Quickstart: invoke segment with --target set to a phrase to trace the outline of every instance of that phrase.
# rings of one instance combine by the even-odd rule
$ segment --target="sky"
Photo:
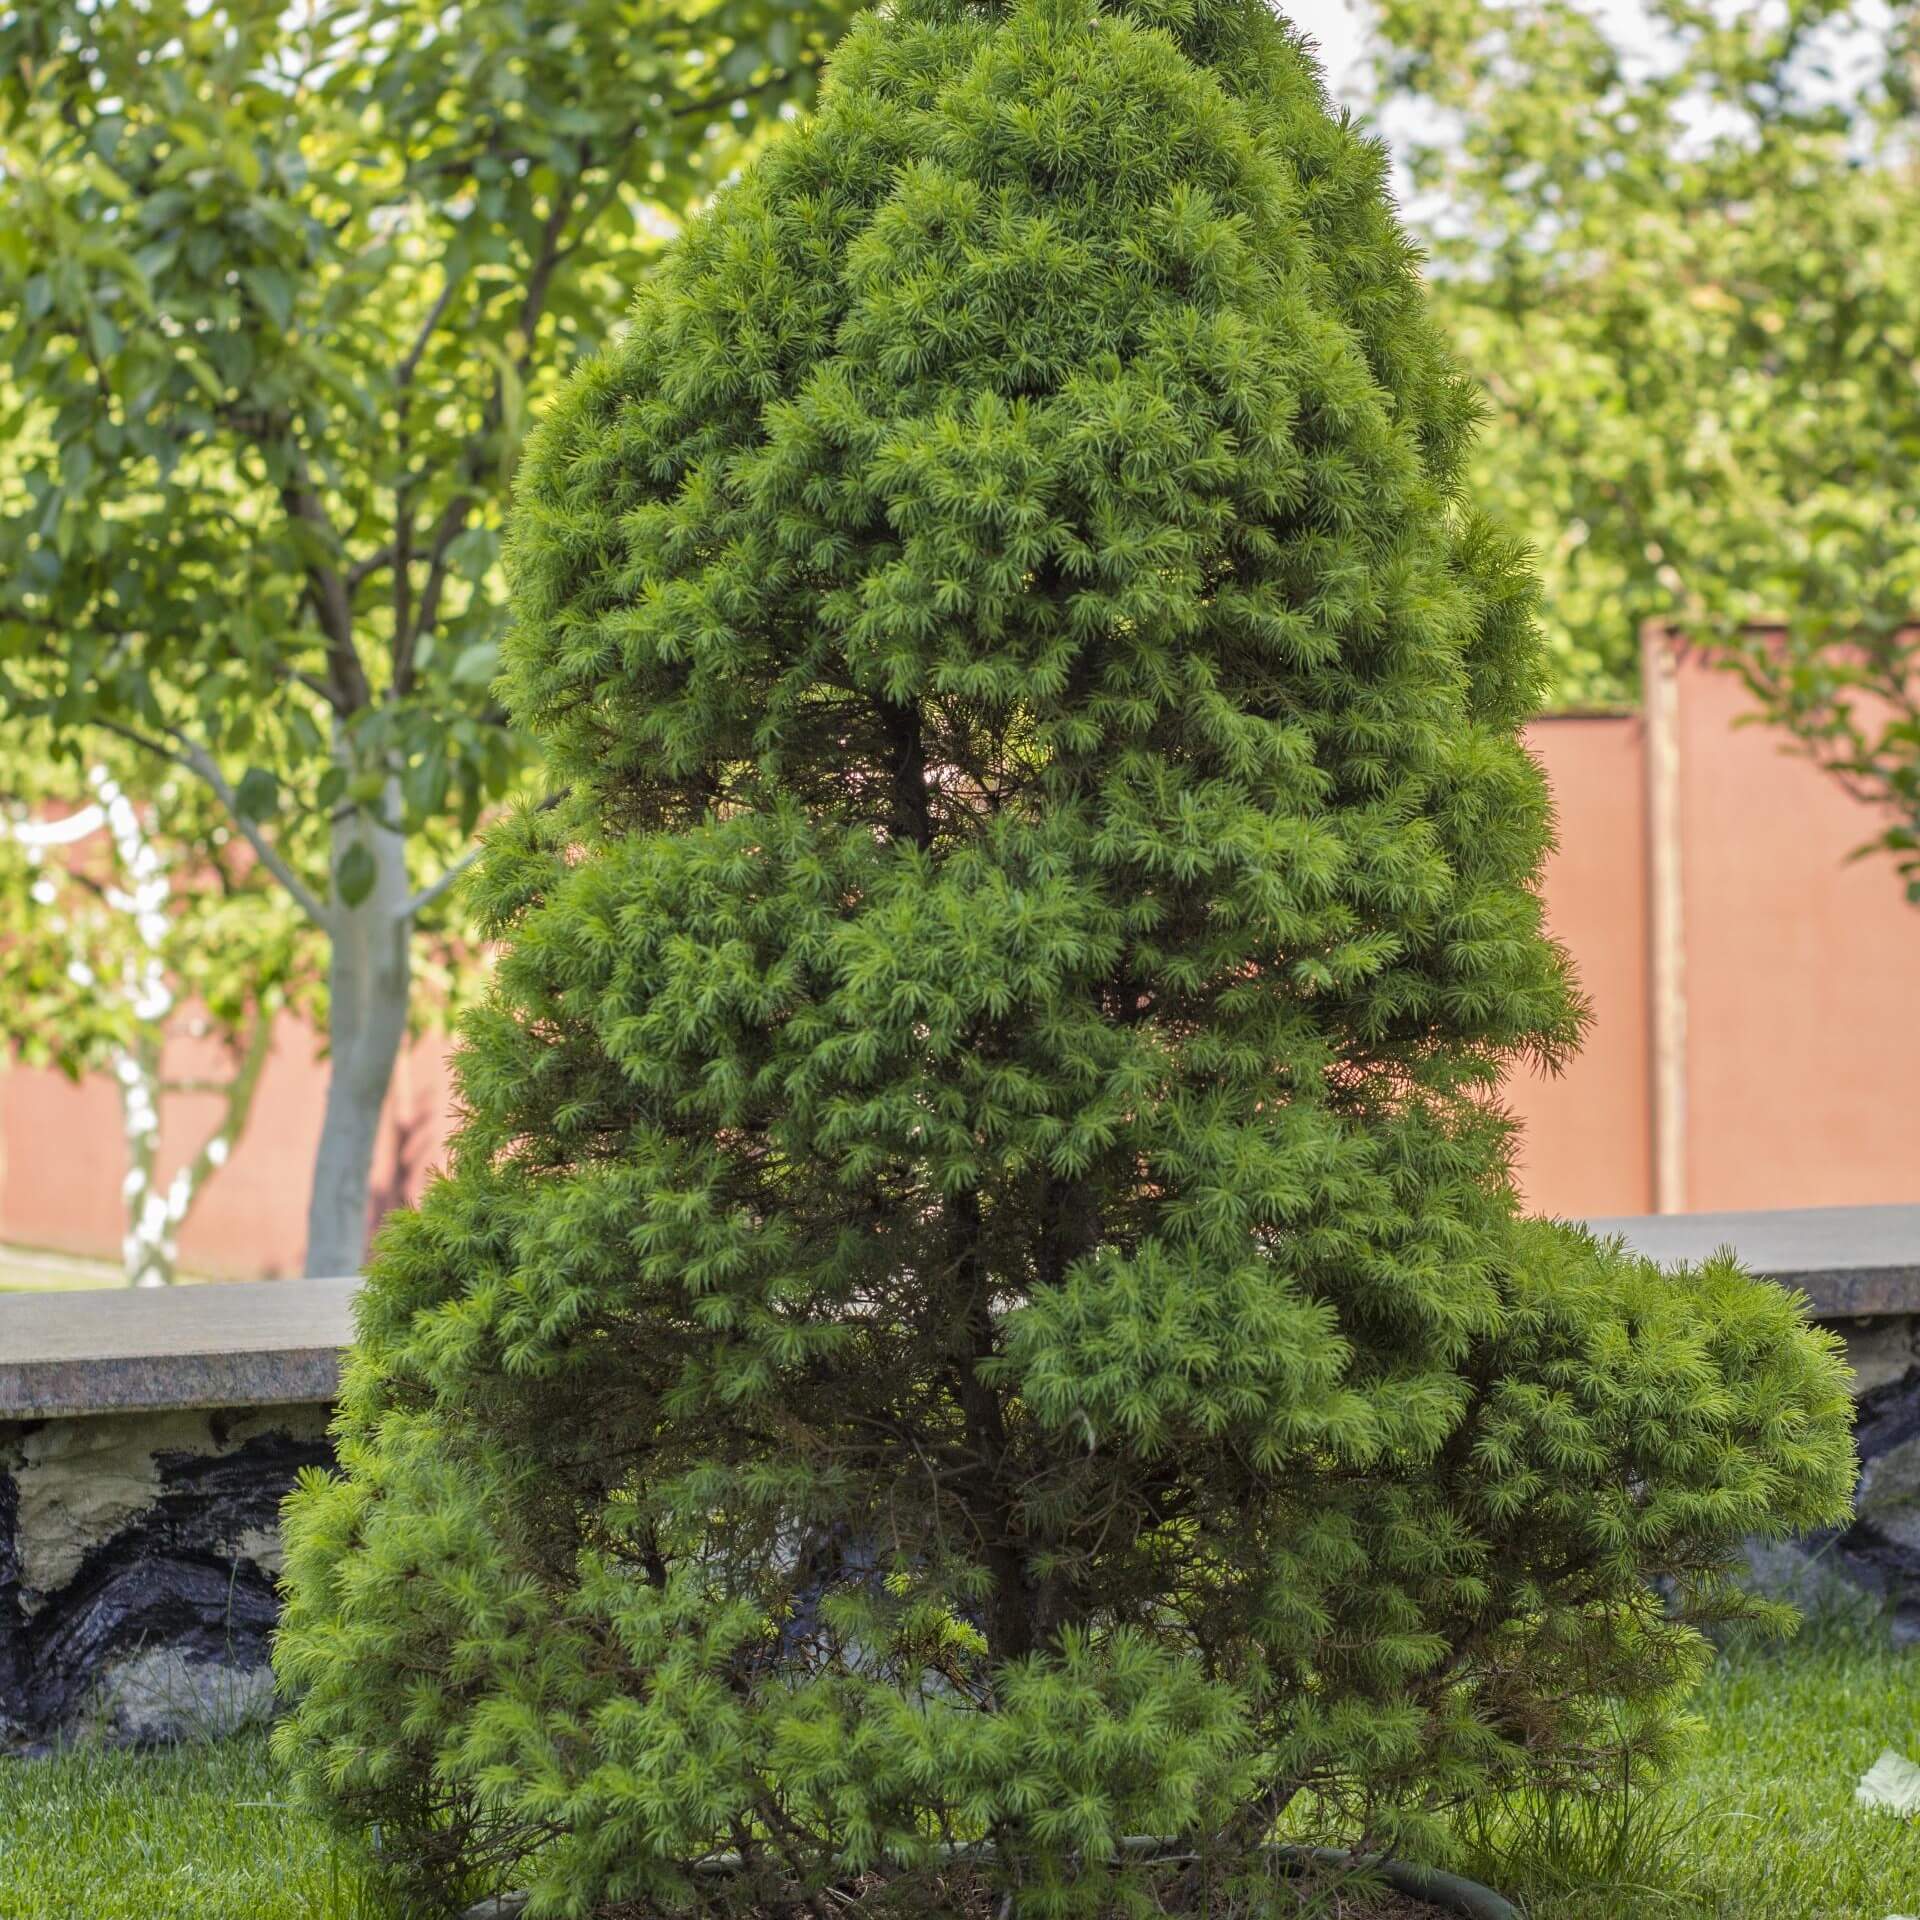
[[[1366,48],[1371,16],[1370,0],[1279,0],[1283,11],[1318,42],[1332,92],[1338,99],[1359,106],[1366,104]],[[1872,66],[1873,38],[1890,30],[1891,0],[1857,0],[1854,30],[1838,29],[1827,38],[1828,51],[1837,55],[1834,90],[1844,91]],[[1657,66],[1668,39],[1650,20],[1640,0],[1589,0],[1587,7],[1627,55]],[[1722,0],[1723,10],[1732,13],[1771,11],[1773,0]]]
[[[1297,0],[1283,10],[1318,43],[1331,89],[1337,98],[1359,104],[1365,93],[1360,81],[1365,55],[1366,22],[1363,0]]]

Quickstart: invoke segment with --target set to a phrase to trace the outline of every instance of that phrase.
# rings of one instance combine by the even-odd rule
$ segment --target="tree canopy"
[[[176,1275],[180,1229],[246,1132],[279,1015],[310,1012],[317,985],[311,930],[222,819],[216,797],[181,774],[136,797],[125,782],[145,771],[136,752],[108,739],[100,756],[80,768],[47,750],[44,733],[20,731],[10,743],[0,826],[0,1043],[26,1064],[110,1077],[118,1094],[124,1146],[122,1268],[130,1285],[167,1285]],[[207,1106],[213,1107],[187,1152],[162,1176],[163,1129],[172,1114]]]

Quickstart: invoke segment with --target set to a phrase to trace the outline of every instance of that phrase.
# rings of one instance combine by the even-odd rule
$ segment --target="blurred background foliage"
[[[168,809],[156,830],[206,833],[201,814],[244,839],[326,946],[331,1087],[310,1218],[309,1260],[337,1272],[357,1262],[373,1130],[414,992],[413,932],[432,928],[480,818],[522,784],[530,757],[491,691],[504,612],[498,543],[524,429],[568,366],[621,322],[634,284],[678,224],[784,115],[804,105],[851,9],[789,0],[465,0],[459,5],[321,0],[46,0],[0,11],[0,717],[40,728],[78,768],[108,740],[139,755],[146,789],[183,774],[213,797],[212,810]]]
[[[1544,608],[1562,701],[1632,698],[1637,628],[1648,617],[1712,627],[1819,612],[1851,622],[1873,612],[1910,616],[1920,584],[1920,379],[1920,174],[1915,165],[1913,11],[1805,0],[1734,6],[1647,0],[1638,34],[1572,0],[1383,0],[1378,8],[1380,109],[1407,167],[1438,293],[1460,349],[1489,394],[1477,475],[1490,501],[1534,542],[1545,574]]]
[[[505,609],[499,546],[520,439],[569,365],[605,338],[668,237],[784,117],[804,108],[852,9],[844,0],[299,1],[45,0],[0,11],[0,715],[77,778],[111,746],[130,792],[187,777],[205,798],[149,814],[195,860],[235,835],[314,929],[321,968],[365,961],[354,919],[376,910],[445,941],[443,877],[458,870],[479,819],[530,783],[530,757],[491,691]],[[1663,618],[1716,645],[1776,720],[1850,785],[1920,898],[1920,704],[1913,625],[1920,594],[1920,33],[1912,0],[1355,0],[1370,39],[1370,104],[1395,148],[1444,319],[1488,396],[1473,485],[1539,552],[1556,705],[1632,702],[1641,623]],[[353,983],[316,1001],[356,1085],[378,1093],[392,1034]],[[387,996],[440,1004],[411,960]],[[1331,1],[1298,9],[1308,32],[1335,21]]]
[[[1444,316],[1489,398],[1476,475],[1481,499],[1524,533],[1540,557],[1557,704],[1628,703],[1638,696],[1637,635],[1644,621],[1670,622],[1746,678],[1760,709],[1864,801],[1862,840],[1892,856],[1910,898],[1920,902],[1920,208],[1920,32],[1913,0],[1642,0],[1634,7],[1549,0],[1379,0],[1376,73],[1380,107],[1406,165]]]

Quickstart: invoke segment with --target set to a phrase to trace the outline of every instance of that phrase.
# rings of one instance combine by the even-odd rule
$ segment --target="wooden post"
[[[1687,1026],[1678,677],[1681,650],[1677,637],[1660,622],[1650,621],[1641,628],[1641,651],[1648,790],[1650,963],[1653,1111],[1653,1194],[1656,1213],[1678,1213],[1686,1210],[1687,1114]]]

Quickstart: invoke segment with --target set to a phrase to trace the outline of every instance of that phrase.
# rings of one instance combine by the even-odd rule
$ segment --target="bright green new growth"
[[[1254,0],[1006,10],[907,0],[855,28],[814,119],[788,132],[695,224],[543,428],[519,485],[511,700],[576,798],[496,834],[481,891],[505,950],[490,1005],[467,1024],[464,1125],[450,1176],[386,1233],[341,1416],[343,1474],[295,1498],[281,1671],[303,1700],[282,1741],[308,1784],[426,1884],[523,1881],[542,1915],[687,1904],[731,1851],[770,1911],[852,1874],[950,1874],[941,1847],[990,1840],[975,1867],[1025,1915],[1090,1914],[1127,1895],[1119,1837],[1177,1834],[1223,1875],[1288,1818],[1407,1843],[1431,1811],[1500,1782],[1576,1783],[1660,1758],[1738,1537],[1835,1518],[1851,1471],[1839,1363],[1787,1297],[1722,1265],[1669,1278],[1567,1229],[1517,1223],[1495,1076],[1573,1045],[1580,1016],[1533,893],[1550,810],[1517,734],[1536,692],[1529,578],[1457,494],[1475,403],[1430,324],[1373,146],[1331,118],[1309,60]]]

